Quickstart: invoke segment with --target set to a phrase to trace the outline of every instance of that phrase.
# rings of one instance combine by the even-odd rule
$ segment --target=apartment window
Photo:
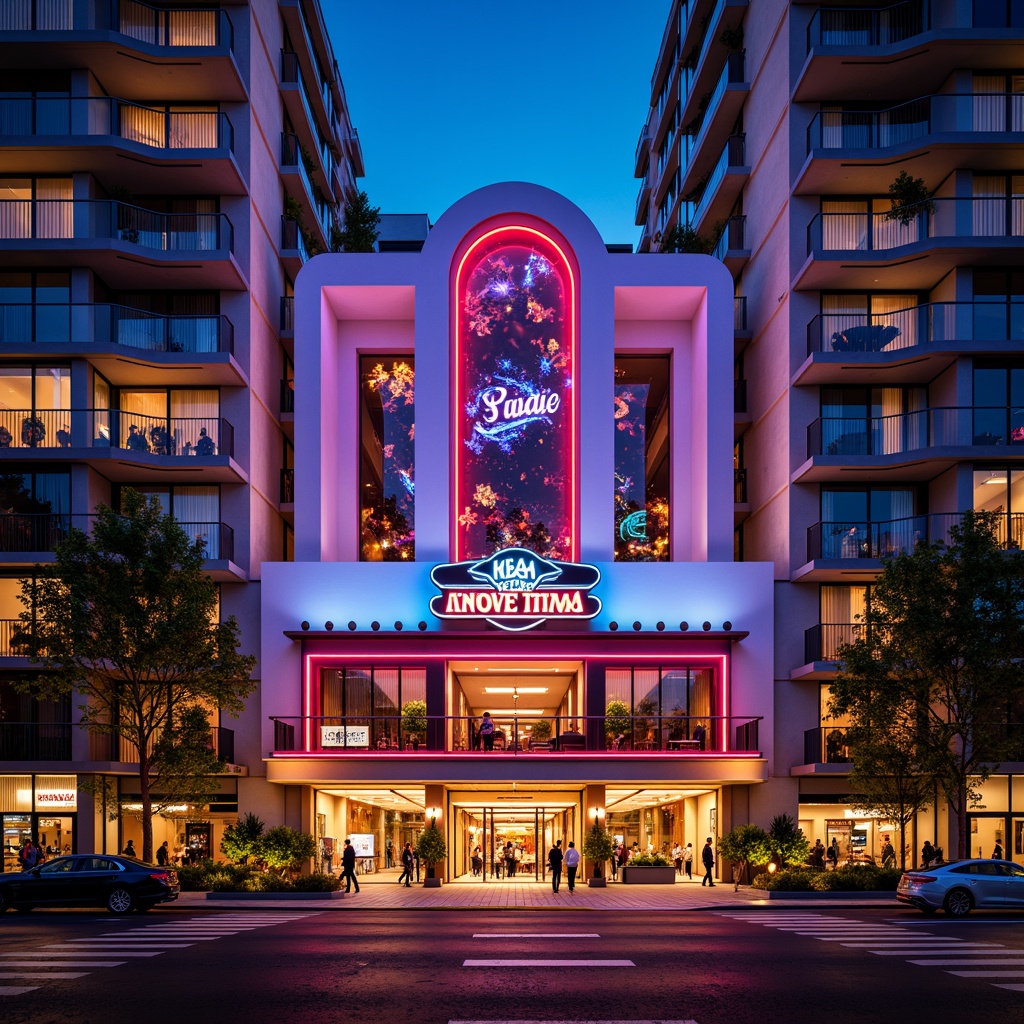
[[[168,105],[148,104],[143,106],[127,103],[118,103],[119,127],[120,138],[157,148],[215,148],[220,144],[219,133],[220,121],[218,105]]]
[[[1024,27],[1024,4],[1019,0],[973,0],[973,28],[1017,28]]]
[[[424,742],[426,730],[426,670],[421,667],[369,666],[326,668],[320,670],[318,719],[320,734],[314,738],[315,745],[328,748],[352,746],[376,749],[404,748]]]
[[[887,351],[914,346],[920,343],[920,299],[916,293],[873,293],[822,293],[820,302],[822,317],[822,338],[825,350],[842,351]]]
[[[30,366],[0,368],[0,448],[21,447],[68,447],[70,443],[70,426],[68,413],[70,409],[70,368],[34,365]]]
[[[615,428],[614,506],[615,561],[667,561],[670,556],[669,544],[670,390],[669,386],[670,358],[665,356],[617,356],[615,362],[614,414]]]
[[[842,644],[851,643],[862,634],[864,617],[867,611],[871,586],[822,585],[820,592],[820,649],[812,660],[835,660],[838,649]]]
[[[361,399],[362,404],[360,450],[361,561],[412,561],[415,557],[415,507],[414,492],[415,470],[415,380],[414,361],[411,356],[363,356],[360,361]]]
[[[0,239],[46,239],[74,237],[73,204],[73,184],[71,178],[30,178],[2,177],[0,181]]]
[[[1024,174],[1002,174],[992,175],[974,174],[972,181],[972,234],[976,237],[992,237],[1019,236],[1024,233]]]
[[[918,217],[903,225],[899,220],[890,221],[884,216],[891,208],[891,199],[879,198],[826,199],[821,200],[821,248],[825,251],[861,251],[893,248],[919,241],[926,233],[926,228]]]
[[[976,340],[1011,340],[1024,338],[1024,270],[990,270],[974,269],[973,274],[973,335]]]
[[[119,410],[111,410],[111,429],[116,431],[120,446],[162,455],[187,455],[206,456],[231,453],[221,436],[222,424],[219,412],[219,391],[215,389],[121,389],[119,393]]]
[[[997,513],[996,534],[1001,544],[1011,544],[1018,548],[1024,548],[1024,471],[1005,465],[994,464],[987,466],[976,466],[973,472],[973,506],[975,510]]]
[[[820,558],[840,558],[879,557],[913,549],[918,535],[924,536],[924,521],[915,516],[916,488],[837,488],[823,487],[820,496]]]
[[[0,272],[0,343],[63,343],[70,340],[70,274],[65,271],[16,271],[12,272]]]
[[[1024,130],[1024,76],[1013,74],[974,74],[973,79],[973,125],[975,131],[998,132],[1019,131]]]
[[[1024,363],[1017,365],[992,365],[980,361],[975,363],[973,374],[974,399],[973,422],[973,438],[975,444],[1024,444]]]
[[[889,388],[830,387],[821,389],[821,455],[863,455],[886,454],[914,450],[924,446],[928,438],[927,390],[923,387]]]
[[[719,699],[716,673],[710,666],[684,665],[670,667],[643,667],[607,668],[606,673],[606,723],[613,745],[635,749],[667,749],[669,740],[692,740],[698,726],[705,730],[696,737],[711,735],[714,716],[719,714]]]
[[[66,72],[19,72],[0,73],[0,137],[38,135],[69,135],[71,130],[70,121],[71,102],[70,95],[70,75]]]
[[[27,470],[0,474],[0,515],[49,514],[67,516],[71,510],[71,486],[69,470],[48,470],[38,472]]]

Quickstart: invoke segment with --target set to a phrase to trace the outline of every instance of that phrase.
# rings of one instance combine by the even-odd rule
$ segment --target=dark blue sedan
[[[93,853],[58,857],[24,872],[0,874],[0,913],[13,908],[25,913],[36,907],[105,907],[113,914],[127,914],[134,910],[145,912],[158,904],[177,900],[180,889],[176,872],[171,869],[149,865],[129,857]]]

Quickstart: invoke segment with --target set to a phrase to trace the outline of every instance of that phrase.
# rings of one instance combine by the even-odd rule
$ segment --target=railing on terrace
[[[220,315],[162,315],[126,306],[100,303],[62,304],[23,304],[1,303],[0,308],[0,345],[51,344],[112,344],[154,352],[212,353],[233,351],[233,325],[227,317]]]
[[[297,250],[300,258],[303,263],[307,262],[310,257],[303,233],[296,221],[282,214],[281,220],[282,232],[282,239],[281,246],[282,250]]]
[[[281,332],[290,332],[294,331],[294,296],[281,296],[280,303],[279,328]]]
[[[294,166],[298,167],[310,195],[314,195],[315,189],[310,168],[298,137],[290,132],[281,132],[282,147],[281,164],[287,167]]]
[[[728,54],[723,70],[710,96],[698,115],[687,127],[695,140],[700,139],[704,128],[714,117],[715,112],[728,86],[734,84],[739,84],[745,82],[745,51],[737,51]],[[687,95],[691,83],[688,79],[683,96]]]
[[[743,468],[734,469],[734,502],[738,504],[743,504],[747,502],[747,470]]]
[[[639,160],[642,152],[647,147],[648,139],[647,135],[648,131],[648,124],[645,124],[641,130],[637,143],[635,153],[634,164]]]
[[[232,226],[226,215],[218,213],[163,213],[111,200],[59,200],[0,200],[0,240],[87,239],[116,239],[150,249],[168,252],[232,249]]]
[[[131,764],[138,762],[138,746],[119,734],[92,730],[89,734],[89,759],[96,761],[107,761]],[[208,743],[215,756],[228,763],[234,763],[234,730],[214,726],[210,732]]]
[[[747,296],[734,296],[734,312],[733,327],[735,331],[745,331],[747,328]]]
[[[712,254],[717,259],[724,260],[729,251],[744,251],[744,239],[745,215],[737,215],[729,218]]]
[[[66,723],[18,722],[0,721],[0,761],[66,761],[72,758],[72,724]]]
[[[715,166],[709,175],[699,199],[696,202],[693,216],[695,220],[702,215],[704,209],[713,196],[719,184],[725,176],[729,167],[738,167],[743,166],[745,157],[745,134],[730,136]]]
[[[970,301],[966,302],[932,302],[879,314],[820,314],[808,323],[808,356],[823,352],[889,352],[932,343],[981,342],[1003,342],[1018,348],[1024,340],[1024,302]]]
[[[808,253],[838,251],[886,251],[936,238],[1018,238],[1024,234],[1024,197],[967,197],[959,198],[934,199],[919,205],[919,211],[907,224],[887,219],[886,213],[848,212],[825,212],[817,214],[808,225]]]
[[[659,752],[666,754],[691,755],[705,753],[758,753],[758,716],[697,716],[617,715],[612,717],[552,716],[546,719],[552,730],[542,741],[532,739],[538,716],[520,719],[512,714],[492,713],[494,750],[513,753],[562,752],[612,755]],[[483,745],[478,729],[480,718],[461,716],[419,716],[411,724],[408,716],[384,713],[372,715],[327,716],[274,716],[274,753],[317,752],[381,755],[420,751],[470,753],[482,751]]]
[[[233,39],[231,22],[225,10],[206,8],[161,8],[133,0],[115,0],[115,22],[120,33],[142,42],[164,47],[193,47],[216,46],[232,47]]]
[[[47,136],[69,137],[92,136],[112,136],[158,149],[233,149],[233,129],[226,113],[214,111],[164,110],[149,107],[113,97],[29,97],[0,93],[0,137]]]
[[[1024,131],[1024,93],[972,93],[968,94],[940,94],[921,97],[884,110],[824,109],[815,114],[807,128],[807,154],[813,150],[864,149],[882,149],[922,139],[937,133],[1003,133]]]
[[[0,516],[0,552],[11,553],[40,552],[51,552],[55,550],[56,545],[67,538],[72,522],[71,513],[24,513],[2,512]]]
[[[951,542],[951,529],[962,521],[963,513],[934,513],[881,521],[848,521],[820,522],[807,529],[807,560],[865,558],[878,559],[913,552],[918,543]],[[1004,548],[1024,549],[1024,513],[999,513],[994,523],[996,540]]]
[[[862,623],[819,623],[805,630],[804,639],[804,662],[808,664],[820,661],[836,661],[837,651],[841,645],[851,643],[861,635],[861,631],[867,627]]]
[[[815,12],[807,28],[807,51],[817,46],[851,47],[885,45],[901,42],[930,29],[930,6],[927,0],[907,0],[890,6],[875,8],[852,7],[848,8],[822,7]]]
[[[220,455],[234,456],[233,427],[227,420],[220,416],[174,417],[146,415],[126,410],[110,409],[87,410],[90,417],[90,426],[88,430],[88,447],[114,447],[159,455],[205,457]]]
[[[1024,445],[1024,410],[1016,407],[974,407],[926,408],[918,411],[875,417],[821,417],[807,427],[807,456],[867,456],[896,454],[943,446],[985,446]]]
[[[804,739],[804,764],[825,764],[848,763],[852,762],[848,742],[849,727],[827,726],[805,730]]]

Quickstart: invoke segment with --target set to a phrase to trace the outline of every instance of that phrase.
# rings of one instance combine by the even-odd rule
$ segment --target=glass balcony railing
[[[115,23],[120,33],[142,42],[161,47],[210,47],[215,46],[231,48],[233,44],[232,26],[226,11],[214,8],[161,8],[134,0],[115,0]]]
[[[937,238],[1020,238],[1024,233],[1024,197],[969,197],[963,198],[934,199],[920,205],[920,211],[907,223],[889,219],[885,213],[863,212],[826,212],[817,214],[808,225],[808,255],[842,251],[888,251]]]
[[[852,761],[848,740],[849,728],[840,726],[827,726],[804,730],[804,764],[827,764],[848,763]]]
[[[730,251],[744,251],[744,237],[745,215],[738,215],[729,218],[722,234],[715,246],[712,255],[723,262]]]
[[[545,753],[613,756],[656,753],[666,755],[690,756],[708,753],[758,753],[758,726],[761,716],[660,716],[552,717],[545,720],[544,739],[534,738],[535,731],[540,735],[537,720],[496,713],[491,716],[494,723],[493,750],[514,753]],[[411,721],[407,715],[381,713],[369,715],[303,717],[274,716],[274,753],[311,752],[370,755],[384,755],[419,752],[474,753],[484,749],[477,728],[480,719],[461,716],[418,716]]]
[[[289,132],[281,132],[282,149],[281,162],[283,167],[297,167],[301,175],[310,195],[314,195],[315,187],[312,178],[312,168],[309,160],[304,153],[300,142],[297,136]]]
[[[824,352],[855,353],[889,352],[937,343],[997,342],[1018,349],[1024,341],[1024,302],[1006,301],[929,302],[880,314],[820,314],[808,323],[808,355]]]
[[[226,316],[162,315],[121,305],[100,303],[68,304],[34,304],[0,303],[0,346],[84,344],[106,344],[153,352],[179,352],[197,354],[233,351],[233,325]]]
[[[37,137],[114,137],[158,149],[172,150],[189,149],[233,149],[233,129],[226,113],[215,111],[168,110],[149,107],[111,97],[29,97],[0,93],[0,138]]]
[[[294,332],[294,296],[281,296],[280,302],[279,327],[281,332]]]
[[[824,456],[880,456],[916,452],[935,447],[962,446],[966,447],[1017,446],[1024,452],[1024,409],[1013,407],[937,407],[899,414],[881,416],[821,417],[807,427],[807,457]]]
[[[821,7],[813,15],[807,29],[807,51],[820,46],[843,47],[877,46],[903,42],[930,29],[930,5],[927,0],[907,0],[903,2],[879,8],[854,7]]]
[[[282,233],[281,250],[297,251],[300,259],[303,264],[309,260],[310,256],[305,237],[299,225],[295,220],[282,215],[281,221]]]
[[[885,110],[826,109],[815,114],[807,128],[807,153],[817,150],[883,149],[933,137],[941,133],[1017,133],[1024,130],[1024,93],[973,93],[969,94],[940,94],[921,97]]]
[[[720,183],[725,176],[729,167],[742,167],[745,159],[745,135],[736,135],[729,138],[718,160],[709,175],[699,199],[696,202],[692,220],[700,219]]]

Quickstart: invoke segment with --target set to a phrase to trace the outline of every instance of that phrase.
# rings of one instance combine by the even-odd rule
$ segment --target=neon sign
[[[483,619],[500,629],[520,631],[536,627],[548,619],[592,619],[601,612],[602,602],[589,592],[601,579],[597,566],[549,560],[523,548],[511,548],[497,552],[484,560],[438,565],[431,571],[431,579],[443,592],[430,600],[430,610],[437,618],[462,620]]]

